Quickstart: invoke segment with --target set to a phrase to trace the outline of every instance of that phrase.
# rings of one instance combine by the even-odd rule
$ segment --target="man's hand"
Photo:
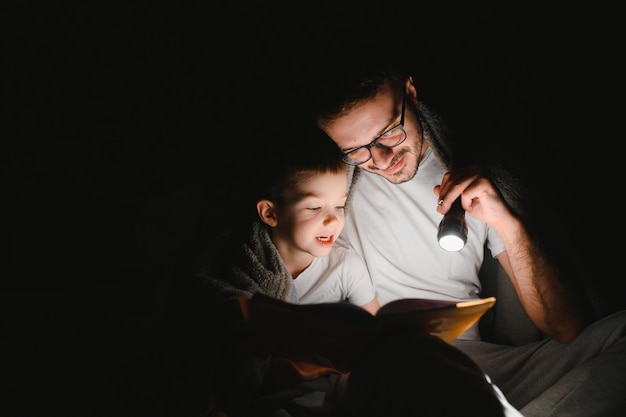
[[[462,205],[466,213],[498,230],[506,221],[511,219],[512,215],[499,193],[490,180],[486,177],[484,169],[478,165],[471,165],[466,167],[455,169],[448,172],[443,176],[441,184],[435,186],[433,190],[438,199],[437,211],[442,214],[446,214],[458,196],[462,195]]]

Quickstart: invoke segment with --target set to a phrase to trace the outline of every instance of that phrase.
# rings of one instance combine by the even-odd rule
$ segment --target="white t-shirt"
[[[457,252],[448,252],[440,247],[437,240],[438,226],[443,216],[436,211],[437,200],[432,188],[439,184],[447,169],[435,156],[429,148],[421,161],[416,177],[404,184],[392,184],[381,176],[363,171],[355,187],[346,216],[346,223],[339,239],[347,241],[365,261],[376,290],[376,294],[381,305],[398,298],[416,298],[458,300],[466,300],[480,297],[481,287],[478,274],[484,257],[484,245],[486,241],[493,257],[504,250],[504,245],[495,231],[482,222],[467,215],[468,239],[464,248]],[[465,333],[461,338],[480,339],[476,327]]]
[[[351,304],[362,305],[374,299],[375,292],[370,279],[368,271],[362,259],[343,242],[336,241],[328,255],[323,257],[314,258],[313,263],[293,281],[293,289],[297,303],[304,304],[345,301],[347,299]]]

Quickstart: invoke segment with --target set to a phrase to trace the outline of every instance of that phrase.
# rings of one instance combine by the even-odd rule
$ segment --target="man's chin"
[[[406,182],[412,179],[415,175],[417,171],[416,169],[411,169],[405,166],[400,169],[392,172],[387,172],[383,170],[376,170],[364,169],[367,171],[374,174],[381,176],[391,183],[396,184],[401,184]]]
[[[382,176],[390,182],[394,184],[401,184],[406,182],[413,178],[414,175],[408,175],[402,171],[398,172],[398,173],[390,175],[382,174],[383,173],[379,174]]]

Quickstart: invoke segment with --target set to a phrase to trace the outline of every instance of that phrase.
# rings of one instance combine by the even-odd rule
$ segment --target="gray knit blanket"
[[[250,296],[256,292],[285,301],[290,301],[295,294],[293,294],[293,280],[270,237],[267,227],[260,220],[252,222],[246,241],[225,247],[226,251],[221,251],[216,254],[212,254],[213,257],[199,273],[206,284],[217,290],[243,294]]]

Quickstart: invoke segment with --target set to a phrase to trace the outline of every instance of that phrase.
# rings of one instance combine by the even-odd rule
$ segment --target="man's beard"
[[[416,174],[418,169],[420,157],[418,153],[417,158],[417,162],[414,167],[410,167],[407,165],[403,166],[400,171],[396,172],[393,174],[388,174],[384,173],[384,170],[372,165],[368,165],[366,172],[367,171],[383,177],[390,182],[394,184],[401,184],[411,180]],[[415,154],[412,150],[412,148],[406,147],[396,154],[389,165],[389,166],[393,166],[407,154]]]

